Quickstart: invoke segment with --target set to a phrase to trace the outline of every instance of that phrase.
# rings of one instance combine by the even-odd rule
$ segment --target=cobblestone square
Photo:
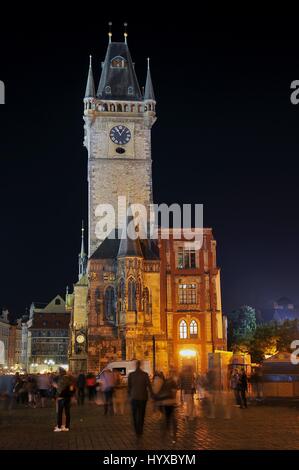
[[[123,416],[103,416],[103,407],[88,402],[82,407],[72,406],[72,423],[70,432],[53,433],[55,422],[55,410],[54,403],[43,409],[39,408],[33,409],[19,405],[11,410],[0,409],[0,450],[34,450],[130,450],[134,449],[155,450],[249,450],[253,449],[266,450],[274,450],[299,449],[299,412],[296,406],[278,404],[270,405],[259,405],[253,404],[244,410],[233,407],[231,417],[227,419],[219,414],[215,419],[211,419],[201,414],[190,422],[186,422],[183,416],[181,406],[178,410],[178,432],[177,441],[173,444],[169,438],[163,438],[162,422],[152,411],[150,403],[148,406],[143,438],[137,445],[133,429],[130,414],[128,408]]]

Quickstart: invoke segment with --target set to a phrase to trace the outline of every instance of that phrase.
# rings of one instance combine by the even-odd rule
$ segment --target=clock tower
[[[94,85],[91,56],[84,102],[84,144],[88,152],[89,241],[88,252],[89,258],[109,234],[111,225],[103,226],[104,211],[100,209],[100,205],[109,204],[114,208],[115,218],[111,222],[116,229],[120,228],[118,223],[119,217],[125,217],[128,200],[130,204],[142,204],[148,209],[153,200],[152,189],[151,129],[156,119],[155,108],[156,103],[153,90],[148,59],[146,85],[143,93],[141,92],[127,43],[127,33],[123,42],[112,42],[112,35],[110,31],[108,46],[97,91]]]

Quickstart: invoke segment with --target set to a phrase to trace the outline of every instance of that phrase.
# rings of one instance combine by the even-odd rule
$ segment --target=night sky
[[[113,41],[123,40],[123,21],[128,21],[128,42],[140,85],[144,85],[146,73],[146,57],[151,56],[151,71],[157,102],[157,120],[152,133],[154,202],[204,203],[204,225],[213,228],[217,242],[218,262],[222,272],[223,309],[226,313],[244,303],[262,309],[284,294],[299,304],[299,233],[298,210],[299,107],[290,103],[290,83],[299,78],[299,40],[296,27],[288,18],[260,20],[231,19],[230,23],[223,17],[210,16],[184,22],[176,18],[165,23],[153,10],[151,18],[135,20],[129,16],[99,15],[90,28],[70,21],[56,31],[48,31],[41,24],[21,30],[16,28],[0,32],[0,79],[6,84],[6,104],[0,107],[0,161],[1,231],[0,305],[7,307],[19,317],[32,301],[47,302],[77,280],[81,219],[87,220],[87,152],[83,145],[83,102],[88,68],[89,54],[93,54],[93,68],[97,86],[108,40],[106,23],[113,21]]]

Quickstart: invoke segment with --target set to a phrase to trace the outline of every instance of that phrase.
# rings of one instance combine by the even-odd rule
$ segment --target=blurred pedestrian
[[[113,400],[112,400],[115,383],[115,379],[113,373],[111,369],[107,368],[102,372],[101,377],[101,388],[104,394],[104,415],[107,415],[109,410],[111,415],[113,415]]]
[[[122,380],[122,379],[121,375],[119,371],[115,371],[113,372],[114,380],[114,388],[112,398],[114,415],[124,415],[125,399],[125,386]]]
[[[192,366],[185,366],[182,371],[180,375],[179,384],[180,382],[180,388],[183,394],[183,398],[185,415],[186,420],[194,419],[194,395],[196,390],[195,385],[195,379]]]
[[[248,388],[248,382],[246,373],[244,369],[243,368],[239,377],[238,385],[238,389],[240,400],[240,406],[242,409],[247,408],[247,398],[246,396]]]
[[[230,386],[233,391],[235,399],[235,402],[237,406],[240,406],[241,404],[239,390],[239,374],[238,369],[233,369],[230,380]]]
[[[78,405],[84,405],[85,397],[86,378],[82,370],[78,375],[76,383],[77,387],[77,401]]]
[[[148,391],[152,396],[152,389],[150,381],[149,376],[146,372],[141,369],[141,363],[138,359],[136,362],[136,370],[130,373],[128,377],[128,392],[131,403],[133,419],[134,428],[136,435],[138,439],[142,436],[143,432],[145,414],[148,397]]]
[[[159,405],[162,407],[165,418],[165,428],[166,432],[171,436],[172,443],[176,443],[177,429],[177,420],[176,416],[177,400],[177,390],[178,386],[175,374],[173,369],[170,369],[168,376],[164,379],[161,387],[158,393],[154,394],[154,398],[158,401]]]
[[[50,379],[48,374],[38,374],[37,379],[37,386],[39,394],[41,401],[41,407],[44,408],[46,403],[46,399],[48,398],[50,391],[51,386]]]
[[[96,378],[94,374],[92,373],[88,373],[86,377],[86,384],[88,392],[88,397],[89,401],[93,401],[95,399],[96,393]]]

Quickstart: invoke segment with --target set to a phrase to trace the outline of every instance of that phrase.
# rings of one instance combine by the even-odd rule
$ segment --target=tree
[[[278,346],[279,334],[277,326],[274,322],[269,324],[262,324],[258,325],[255,331],[253,336],[250,341],[248,352],[250,353],[252,362],[256,362],[258,363],[264,360],[265,355],[274,355],[277,351]]]
[[[255,309],[249,306],[244,305],[238,309],[231,312],[228,316],[228,342],[229,348],[233,348],[242,344],[247,344],[256,329],[256,316]]]

